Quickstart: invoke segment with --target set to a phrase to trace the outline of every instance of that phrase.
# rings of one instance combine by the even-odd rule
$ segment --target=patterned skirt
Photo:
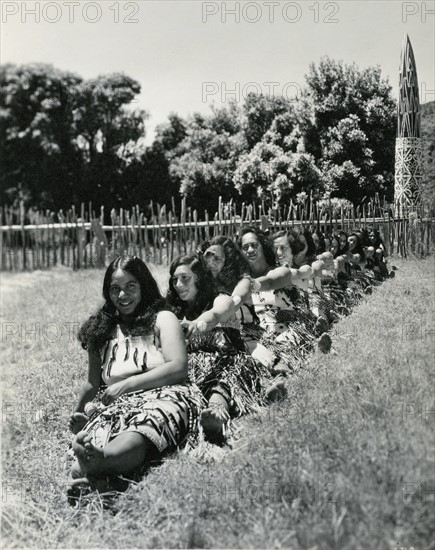
[[[350,312],[350,308],[352,304],[352,300],[349,299],[346,292],[346,285],[342,286],[332,277],[326,276],[322,276],[321,281],[321,289],[314,289],[310,295],[310,302],[313,307],[317,307],[329,320],[332,314],[335,318],[336,314],[340,316],[346,315]]]
[[[110,405],[106,407],[101,402],[102,389],[94,400],[88,404],[85,410],[91,417],[83,429],[91,435],[93,444],[97,447],[102,448],[112,439],[123,432],[138,432],[142,434],[154,444],[159,452],[172,451],[183,446],[196,435],[200,413],[203,405],[203,398],[196,384],[188,383],[168,386],[146,391],[141,391],[123,395]]]
[[[219,327],[213,330],[203,333],[195,337],[188,346],[189,358],[189,378],[197,384],[205,398],[209,399],[213,393],[219,393],[229,404],[229,411],[232,418],[258,410],[258,407],[265,404],[265,389],[271,381],[272,377],[268,368],[255,360],[248,352],[238,330]]]
[[[276,357],[276,361],[281,360],[285,362],[291,370],[295,371],[299,369],[302,360],[313,347],[316,340],[315,331],[315,320],[310,311],[290,310],[288,311],[281,311],[278,317],[280,324],[281,332],[275,332],[266,330],[259,325],[253,323],[244,325],[243,330],[243,335],[247,342],[257,342],[263,346]]]

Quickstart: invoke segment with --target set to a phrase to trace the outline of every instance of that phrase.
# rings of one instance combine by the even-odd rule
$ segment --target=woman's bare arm
[[[291,287],[293,278],[295,270],[282,266],[281,267],[275,268],[269,271],[267,275],[256,278],[256,280],[261,286],[261,291],[267,291],[274,290],[282,288]]]
[[[231,296],[236,296],[240,297],[240,303],[244,303],[249,300],[251,294],[252,288],[252,281],[254,280],[249,277],[244,277],[239,280],[234,289]]]
[[[240,296],[229,296],[221,294],[214,299],[213,307],[202,314],[195,320],[190,323],[190,327],[187,335],[188,337],[198,331],[203,332],[210,330],[220,323],[223,323],[229,320],[235,313],[240,303]]]
[[[74,412],[83,412],[86,404],[94,399],[100,386],[101,374],[101,359],[99,355],[90,351],[88,353],[88,377],[86,382],[82,386],[79,397],[79,400]]]
[[[187,353],[184,339],[184,335],[179,322],[175,315],[168,311],[163,311],[158,313],[156,320],[156,327],[159,332],[161,348],[165,361],[162,365],[159,365],[148,371],[128,378],[113,385],[121,384],[122,388],[122,394],[141,390],[147,390],[154,389],[159,387],[181,383],[185,381],[187,377]]]

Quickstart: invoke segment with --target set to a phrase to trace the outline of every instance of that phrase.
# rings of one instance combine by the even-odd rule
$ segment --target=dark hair
[[[348,245],[347,241],[343,246],[340,237],[340,233],[334,233],[331,237],[331,245],[333,239],[337,240],[338,244],[338,248],[337,252],[334,253],[334,259],[335,259],[339,256],[345,254],[348,250]],[[345,234],[347,234],[344,232],[340,232]]]
[[[359,254],[362,261],[365,257],[365,255],[364,251],[361,237],[355,232],[354,232],[349,235],[349,237],[353,236],[356,237],[357,241],[355,248],[351,251],[353,255],[354,254]]]
[[[340,243],[340,254],[344,254],[349,250],[348,237],[349,236],[347,232],[343,230],[340,230],[337,235],[339,239]],[[346,237],[344,246],[343,244],[342,246],[341,243],[340,235],[342,235],[342,233]]]
[[[307,260],[311,261],[315,260],[316,254],[316,246],[312,237],[311,231],[307,228],[300,232],[304,236],[307,243],[307,247],[306,256]]]
[[[170,267],[169,273],[170,275],[167,299],[173,310],[179,319],[185,317],[190,320],[195,319],[205,311],[212,307],[213,301],[217,294],[213,277],[204,264],[201,256],[195,255],[185,255],[174,260]],[[173,276],[177,268],[183,265],[187,265],[198,278],[196,284],[198,291],[195,302],[193,306],[180,299],[173,283]]]
[[[243,228],[237,240],[237,245],[241,250],[242,244],[242,237],[248,233],[252,233],[256,236],[262,247],[263,253],[267,264],[271,267],[276,267],[278,263],[276,257],[272,242],[266,235],[263,231],[257,228],[250,226]]]
[[[375,243],[371,243],[369,240],[369,246],[373,246],[376,249],[380,247],[381,246],[385,247],[384,243],[380,235],[380,233],[378,229],[372,228],[371,231],[374,234],[375,238]]]
[[[78,338],[83,348],[98,353],[110,337],[119,320],[118,313],[110,297],[110,287],[113,274],[118,270],[124,271],[135,277],[140,285],[141,299],[128,324],[129,333],[133,336],[138,336],[149,333],[154,327],[156,315],[158,312],[168,308],[155,280],[145,263],[139,257],[128,255],[123,255],[114,260],[108,267],[105,274],[103,284],[103,296],[105,300],[105,304],[96,314],[91,316],[80,328]]]
[[[287,238],[291,247],[293,255],[294,256],[295,256],[301,252],[304,248],[304,244],[300,239],[299,232],[293,229],[289,229],[287,233]]]
[[[370,240],[369,238],[369,234],[366,228],[362,228],[357,231],[354,232],[359,236],[363,247],[367,246],[371,246]]]
[[[325,238],[323,234],[320,230],[316,230],[312,232],[311,237],[313,237],[313,235],[317,235],[317,236],[319,240],[319,244],[317,245],[314,243],[315,245],[315,254],[318,255],[323,253],[326,251],[326,247]],[[313,242],[314,242],[314,239],[312,238]]]
[[[203,243],[200,250],[204,253],[210,246],[217,245],[222,247],[225,257],[225,262],[223,267],[216,280],[217,285],[223,289],[229,289],[233,290],[236,285],[243,276],[245,274],[249,273],[249,264],[244,256],[232,240],[224,236],[217,236],[210,240]]]
[[[272,241],[273,241],[277,238],[286,237],[288,241],[288,236],[287,231],[282,230],[275,233],[271,236]]]

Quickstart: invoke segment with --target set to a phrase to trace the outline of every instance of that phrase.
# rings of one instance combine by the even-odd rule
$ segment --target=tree
[[[281,121],[288,120],[285,117],[292,112],[292,105],[289,100],[281,97],[271,97],[261,94],[249,93],[243,106],[243,119],[242,126],[246,141],[249,149],[253,148],[262,138],[267,131],[271,129],[272,124],[282,115]]]
[[[144,111],[128,109],[128,105],[140,90],[140,84],[123,74],[101,76],[97,80],[84,82],[79,76],[42,64],[33,64],[22,66],[6,65],[1,70],[1,141],[3,168],[1,176],[2,201],[11,204],[25,198],[26,203],[40,207],[56,209],[69,208],[72,204],[91,200],[98,206],[104,203],[108,206],[117,205],[121,200],[130,205],[134,202],[134,196],[129,193],[129,183],[124,177],[131,177],[133,165],[127,149],[135,146],[145,135],[144,122],[147,116]]]
[[[236,104],[230,104],[228,108],[212,109],[212,114],[208,117],[196,114],[186,121],[186,134],[184,138],[168,156],[170,160],[170,176],[174,182],[178,182],[180,194],[189,198],[191,203],[200,211],[204,209],[216,210],[219,195],[226,201],[237,197],[237,192],[234,188],[232,178],[237,160],[242,151],[246,150],[246,142],[241,129],[240,112]]]
[[[44,207],[61,208],[71,204],[75,182],[80,170],[80,151],[74,140],[74,109],[82,80],[76,75],[58,70],[49,65],[33,64],[18,67],[8,64],[1,68],[0,76],[2,173],[1,177],[2,201],[11,204],[25,198],[26,204],[37,204]]]
[[[307,84],[296,110],[307,152],[312,153],[323,172],[326,184],[338,196],[346,197],[355,202],[362,200],[367,193],[372,194],[376,191],[387,194],[388,198],[392,197],[394,185],[394,152],[396,117],[396,104],[392,96],[391,87],[381,76],[380,67],[370,67],[360,71],[356,65],[346,65],[341,61],[334,61],[325,56],[317,67],[312,63],[306,78]]]
[[[187,134],[187,123],[180,116],[175,113],[170,113],[168,117],[168,123],[157,126],[156,131],[156,135],[154,143],[159,145],[161,149],[171,157],[179,145],[185,138]]]
[[[278,145],[262,140],[250,152],[240,156],[234,176],[235,187],[247,202],[259,198],[268,202],[281,203],[295,197],[299,193],[303,191],[309,193],[313,192],[316,197],[321,187],[321,172],[316,166],[312,155],[302,152],[285,151]]]
[[[324,150],[322,166],[326,189],[329,195],[342,197],[359,203],[365,197],[373,197],[375,192],[386,191],[382,177],[374,172],[375,161],[373,159],[373,152],[367,145],[368,139],[365,133],[361,130],[358,117],[353,115],[341,120],[335,127],[329,129]]]
[[[80,191],[75,197],[75,202],[90,200],[97,204],[101,204],[102,193],[104,196],[104,203],[109,207],[121,205],[125,207],[135,204],[135,188],[138,184],[137,178],[133,173],[133,168],[139,169],[141,164],[138,157],[138,151],[143,153],[141,142],[145,135],[145,121],[149,115],[141,109],[132,110],[127,107],[140,91],[140,83],[125,75],[116,73],[100,76],[95,80],[88,81],[83,83],[75,112],[76,138],[84,157],[84,174]],[[130,177],[126,178],[128,172]]]

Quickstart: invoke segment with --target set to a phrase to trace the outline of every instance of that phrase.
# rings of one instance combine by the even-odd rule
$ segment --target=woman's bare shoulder
[[[163,310],[163,311],[158,312],[156,318],[156,325],[157,323],[160,327],[161,326],[165,323],[173,323],[174,321],[178,322],[178,320],[176,316],[173,312],[167,310]]]

